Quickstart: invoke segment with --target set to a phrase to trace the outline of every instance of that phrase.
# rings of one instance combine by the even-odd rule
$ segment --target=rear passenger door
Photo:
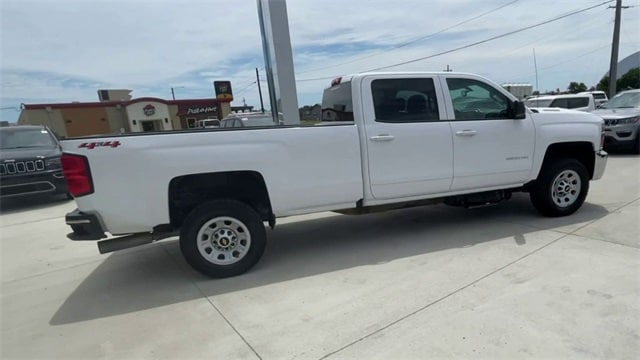
[[[382,79],[371,76],[362,80],[363,108],[368,164],[369,184],[372,195],[376,200],[394,199],[446,192],[450,188],[453,172],[453,148],[451,132],[449,123],[440,119],[445,118],[445,111],[442,106],[443,94],[437,77],[421,77],[411,76]]]

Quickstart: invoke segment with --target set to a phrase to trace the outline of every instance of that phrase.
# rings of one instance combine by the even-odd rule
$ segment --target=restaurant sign
[[[188,115],[204,114],[205,113],[217,112],[217,107],[215,106],[195,106],[193,107],[188,107],[186,113]]]

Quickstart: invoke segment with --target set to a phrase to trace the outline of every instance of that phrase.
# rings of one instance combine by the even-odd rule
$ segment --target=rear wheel
[[[574,159],[558,159],[551,162],[543,168],[530,194],[530,198],[535,208],[544,216],[555,217],[570,215],[579,209],[583,204],[588,192],[589,184],[589,178],[587,170],[582,163]]]
[[[180,236],[180,247],[184,257],[191,266],[200,272],[208,276],[219,278],[234,276],[244,273],[256,264],[263,254],[266,242],[266,234],[264,225],[258,213],[251,207],[241,202],[233,200],[213,200],[197,207],[188,215],[183,224]]]

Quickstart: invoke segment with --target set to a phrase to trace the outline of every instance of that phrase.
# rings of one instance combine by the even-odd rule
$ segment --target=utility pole
[[[615,13],[615,18],[613,38],[612,47],[610,67],[609,76],[609,98],[615,96],[616,92],[617,73],[618,55],[620,32],[621,14],[622,4],[622,0],[616,0]]]
[[[175,88],[171,87],[172,98],[175,102],[175,96],[174,89]]]
[[[533,48],[533,55],[535,72],[536,82],[536,91],[538,91],[539,93],[539,91],[538,72],[536,55],[535,50],[535,48]]]
[[[259,74],[259,71],[257,67],[256,68],[256,75],[257,83],[259,94],[260,99],[261,111],[263,113],[265,112],[263,103],[263,99],[261,89]]]

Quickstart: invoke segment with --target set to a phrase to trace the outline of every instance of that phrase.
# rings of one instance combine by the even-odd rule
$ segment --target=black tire
[[[635,143],[633,148],[633,152],[636,154],[640,154],[640,130],[638,130],[638,133],[636,137]]]
[[[530,193],[530,198],[533,205],[540,214],[549,217],[558,217],[570,215],[577,211],[583,204],[587,195],[589,187],[589,178],[588,171],[582,163],[574,159],[563,158],[552,160],[544,165]],[[558,181],[557,185],[561,185],[565,184],[563,191],[569,189],[564,197],[561,192],[554,192],[554,182]],[[579,189],[571,188],[575,186],[574,182],[579,183]],[[563,204],[558,204],[555,199]]]
[[[244,203],[234,200],[214,200],[203,204],[192,210],[186,218],[182,226],[180,236],[180,245],[181,251],[187,262],[195,269],[201,273],[210,277],[221,278],[235,276],[244,273],[254,266],[263,255],[266,243],[266,231],[260,216],[253,208]],[[207,227],[206,224],[217,219],[229,219],[225,221],[219,220]],[[204,233],[199,240],[198,235],[201,229]],[[229,261],[236,261],[228,264],[220,264]],[[238,261],[234,258],[242,256]],[[243,240],[246,246],[242,246]],[[227,246],[223,250],[222,246]]]

